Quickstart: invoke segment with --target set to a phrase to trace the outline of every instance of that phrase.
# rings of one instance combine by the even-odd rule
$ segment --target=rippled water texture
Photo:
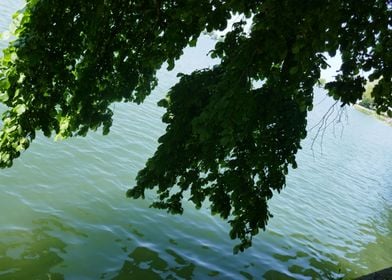
[[[114,125],[109,136],[104,137],[97,133],[92,133],[87,137],[58,142],[39,136],[29,150],[9,169],[0,171],[0,279],[206,279],[308,279],[344,275],[354,277],[392,265],[392,129],[381,122],[349,108],[342,114],[342,122],[321,131],[311,150],[312,140],[319,128],[313,129],[298,156],[298,169],[290,172],[286,189],[272,199],[271,206],[274,216],[267,230],[255,238],[253,247],[242,254],[232,255],[233,242],[228,238],[228,227],[224,221],[210,215],[207,207],[199,211],[194,210],[191,204],[187,204],[184,216],[174,216],[148,208],[148,201],[136,201],[125,198],[125,192],[133,183],[137,172],[153,153],[164,127],[160,121],[161,111],[155,104],[176,80],[175,74],[161,71],[159,88],[142,105],[116,104]],[[205,55],[215,42],[203,37],[196,49],[188,49],[185,56],[178,64],[177,71],[189,72],[196,67],[204,67],[214,64]],[[309,128],[319,122],[332,103],[319,89],[316,106],[310,117]],[[21,1],[0,0],[0,31],[8,28],[10,14],[20,6]],[[336,109],[330,120],[340,111]]]

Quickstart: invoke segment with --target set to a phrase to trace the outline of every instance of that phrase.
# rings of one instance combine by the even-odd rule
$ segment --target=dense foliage
[[[359,104],[360,105],[368,109],[372,109],[371,110],[375,107],[374,104],[374,99],[371,94],[374,87],[377,83],[378,82],[377,80],[370,83],[366,84],[365,88],[365,92],[364,92],[360,101]]]
[[[392,48],[392,2],[383,0],[356,1],[326,0],[281,0],[224,1],[216,0],[152,0],[140,1],[118,0],[28,0],[25,8],[14,16],[18,27],[13,31],[17,37],[4,52],[0,65],[0,101],[9,108],[2,115],[3,122],[0,137],[0,167],[10,167],[14,159],[33,142],[38,129],[48,136],[54,133],[61,138],[85,134],[103,126],[103,134],[108,133],[112,122],[111,103],[119,101],[142,102],[157,84],[156,71],[166,62],[170,71],[186,46],[194,46],[202,31],[224,30],[233,14],[240,14],[252,21],[252,29],[248,32],[244,30],[245,20],[236,21],[222,41],[217,42],[211,56],[220,58],[220,64],[211,69],[203,69],[182,77],[159,104],[167,109],[162,119],[167,125],[166,133],[159,139],[160,146],[137,176],[137,185],[128,191],[128,196],[135,198],[144,197],[146,189],[153,189],[157,195],[153,207],[165,209],[172,213],[183,213],[182,200],[187,197],[199,208],[206,199],[210,201],[211,211],[230,221],[231,228],[230,237],[242,241],[236,249],[242,250],[251,245],[251,237],[264,229],[270,215],[267,204],[273,193],[282,189],[289,166],[296,167],[295,156],[306,133],[307,112],[312,109],[313,87],[320,77],[320,69],[328,67],[324,53],[334,56],[338,51],[342,56],[342,65],[334,81],[325,85],[329,95],[345,104],[352,104],[361,98],[365,82],[364,73],[370,70],[369,80],[380,80],[371,93],[377,110],[391,112],[392,102],[391,86]]]

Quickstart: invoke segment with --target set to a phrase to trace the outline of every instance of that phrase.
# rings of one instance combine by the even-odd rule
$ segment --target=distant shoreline
[[[392,126],[392,118],[390,118],[384,115],[377,114],[376,111],[372,110],[358,104],[354,104],[354,108],[363,113],[374,117],[388,124],[388,125]]]

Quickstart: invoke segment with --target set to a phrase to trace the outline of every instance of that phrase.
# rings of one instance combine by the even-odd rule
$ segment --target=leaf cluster
[[[224,30],[233,14],[241,14],[251,18],[252,28],[248,33],[244,29],[245,21],[235,22],[223,39],[217,42],[210,56],[220,58],[220,63],[211,69],[203,69],[183,76],[158,105],[167,108],[162,120],[167,124],[166,132],[159,140],[160,146],[137,176],[137,184],[127,192],[128,197],[143,198],[147,189],[153,190],[157,196],[151,207],[165,209],[171,213],[183,213],[182,201],[187,197],[198,209],[208,199],[212,213],[230,221],[230,238],[241,240],[235,251],[251,247],[252,237],[265,227],[271,215],[267,203],[274,192],[282,190],[290,166],[296,168],[295,156],[306,133],[307,112],[313,108],[313,88],[320,80],[320,70],[328,67],[325,54],[333,56],[338,52],[342,55],[342,64],[334,80],[325,85],[329,95],[345,104],[352,104],[361,98],[365,83],[364,73],[368,71],[370,81],[379,80],[370,94],[378,111],[391,112],[392,104],[391,84],[392,50],[392,2],[383,0],[361,1],[320,0],[304,1],[285,0],[281,1],[154,0],[139,1],[119,0],[60,1],[50,0],[28,0],[25,9],[15,15],[17,39],[11,42],[0,62],[0,101],[9,108],[2,115],[3,122],[0,134],[0,167],[8,167],[34,139],[36,131],[40,130],[48,137],[54,132],[59,139],[84,134],[103,126],[103,134],[108,133],[112,122],[111,103],[120,101],[141,103],[157,84],[156,71],[166,62],[170,71],[186,46],[194,46],[203,31]]]

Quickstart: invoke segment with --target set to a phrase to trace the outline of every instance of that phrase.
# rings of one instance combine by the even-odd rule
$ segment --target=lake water
[[[253,247],[241,254],[233,255],[232,248],[235,243],[229,239],[227,223],[209,214],[209,209],[195,210],[191,204],[186,204],[184,216],[174,216],[148,208],[149,201],[127,199],[124,192],[133,185],[137,172],[154,152],[158,137],[165,131],[160,119],[163,112],[154,105],[176,81],[176,73],[160,71],[160,85],[143,105],[114,104],[115,120],[110,135],[104,137],[98,133],[90,133],[87,137],[58,142],[39,136],[11,169],[0,170],[0,279],[254,279],[325,279],[331,276],[345,275],[349,278],[375,271],[392,265],[392,127],[349,108],[342,113],[342,122],[331,126],[312,143],[318,128],[313,129],[303,144],[304,149],[298,155],[298,169],[290,171],[287,186],[281,194],[276,194],[270,204],[274,216],[266,230],[255,238]],[[203,36],[197,48],[187,50],[185,56],[178,64],[176,71],[189,72],[197,67],[205,67],[215,63],[205,55],[215,42]],[[21,6],[21,0],[0,0],[0,31],[7,30],[11,13]],[[332,100],[326,99],[320,89],[315,108],[310,117],[310,128],[320,120],[330,106]]]

